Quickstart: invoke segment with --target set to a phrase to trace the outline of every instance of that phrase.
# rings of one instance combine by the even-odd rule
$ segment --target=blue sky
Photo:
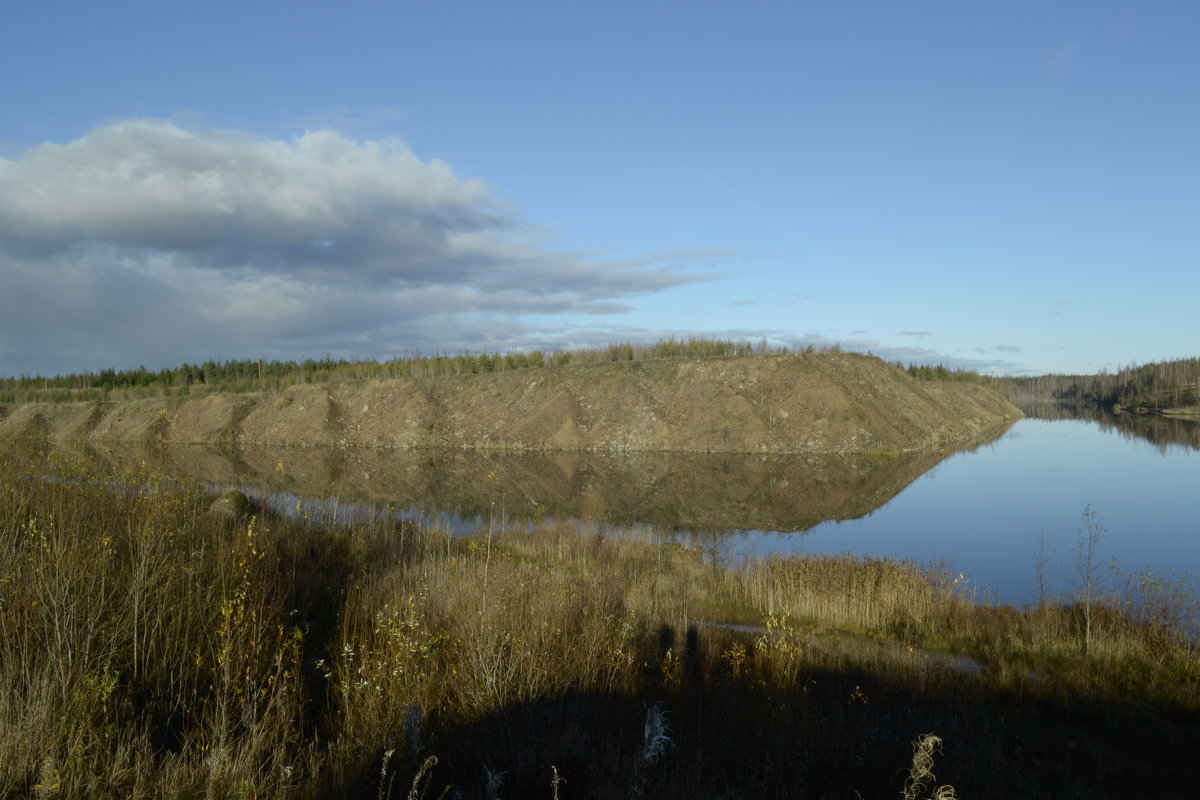
[[[848,346],[906,362],[954,364],[993,373],[1084,372],[1198,354],[1200,322],[1200,5],[1190,2],[840,2],[836,3],[574,2],[43,2],[8,3],[0,34],[0,307],[0,375],[17,375],[234,358],[385,357],[411,351],[510,350],[692,335]]]

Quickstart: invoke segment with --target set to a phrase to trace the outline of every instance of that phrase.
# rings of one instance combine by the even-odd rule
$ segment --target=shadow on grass
[[[1102,797],[1196,797],[1200,784],[1195,754],[1200,751],[1200,719],[1194,714],[1118,702],[1041,698],[1034,679],[1023,689],[997,689],[978,676],[939,670],[919,681],[882,676],[869,670],[802,667],[792,680],[783,681],[758,673],[751,678],[735,675],[722,655],[739,640],[734,635],[691,630],[682,644],[667,631],[645,641],[646,683],[639,693],[571,693],[508,706],[468,723],[444,724],[431,712],[414,747],[399,746],[380,783],[380,758],[362,764],[361,783],[336,788],[330,795],[408,796],[419,768],[431,754],[438,759],[423,776],[416,796],[551,798],[813,798],[894,797],[902,793],[917,736],[932,731],[945,742],[934,768],[939,784],[951,784],[962,798]],[[651,758],[646,755],[656,710],[661,711],[669,743]],[[683,652],[675,667],[661,668],[674,652]]]

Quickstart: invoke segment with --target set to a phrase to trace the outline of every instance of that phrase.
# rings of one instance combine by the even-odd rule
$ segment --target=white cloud
[[[527,337],[533,329],[516,319],[525,315],[618,314],[628,309],[625,300],[704,278],[692,267],[734,255],[718,251],[679,251],[623,260],[552,250],[531,224],[479,179],[461,180],[445,162],[421,160],[400,140],[356,141],[326,129],[283,140],[178,125],[157,119],[108,124],[69,144],[41,144],[0,165],[0,374],[61,371],[145,363],[149,366],[222,356],[300,357],[317,351],[361,355],[384,354],[414,347],[450,349],[477,346],[481,330],[495,329],[495,341]]]

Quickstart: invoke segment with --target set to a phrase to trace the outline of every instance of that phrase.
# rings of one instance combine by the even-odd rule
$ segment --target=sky
[[[43,375],[230,359],[385,358],[415,354],[569,348],[697,335],[794,346],[835,344],[907,363],[940,363],[994,374],[1085,373],[1200,354],[1200,3],[1081,0],[895,0],[828,2],[524,2],[89,1],[11,0],[0,26],[0,367],[0,376]]]

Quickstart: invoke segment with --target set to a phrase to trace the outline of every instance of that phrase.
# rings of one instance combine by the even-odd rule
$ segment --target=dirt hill
[[[879,359],[855,354],[798,354],[720,359],[644,361],[519,370],[459,377],[397,379],[297,385],[272,394],[234,395],[195,392],[188,396],[94,404],[24,404],[0,406],[0,436],[42,436],[57,440],[188,444],[542,450],[735,452],[752,453],[862,453],[944,448],[967,443],[1021,416],[1019,410],[997,392],[980,385],[961,382],[921,382]]]

